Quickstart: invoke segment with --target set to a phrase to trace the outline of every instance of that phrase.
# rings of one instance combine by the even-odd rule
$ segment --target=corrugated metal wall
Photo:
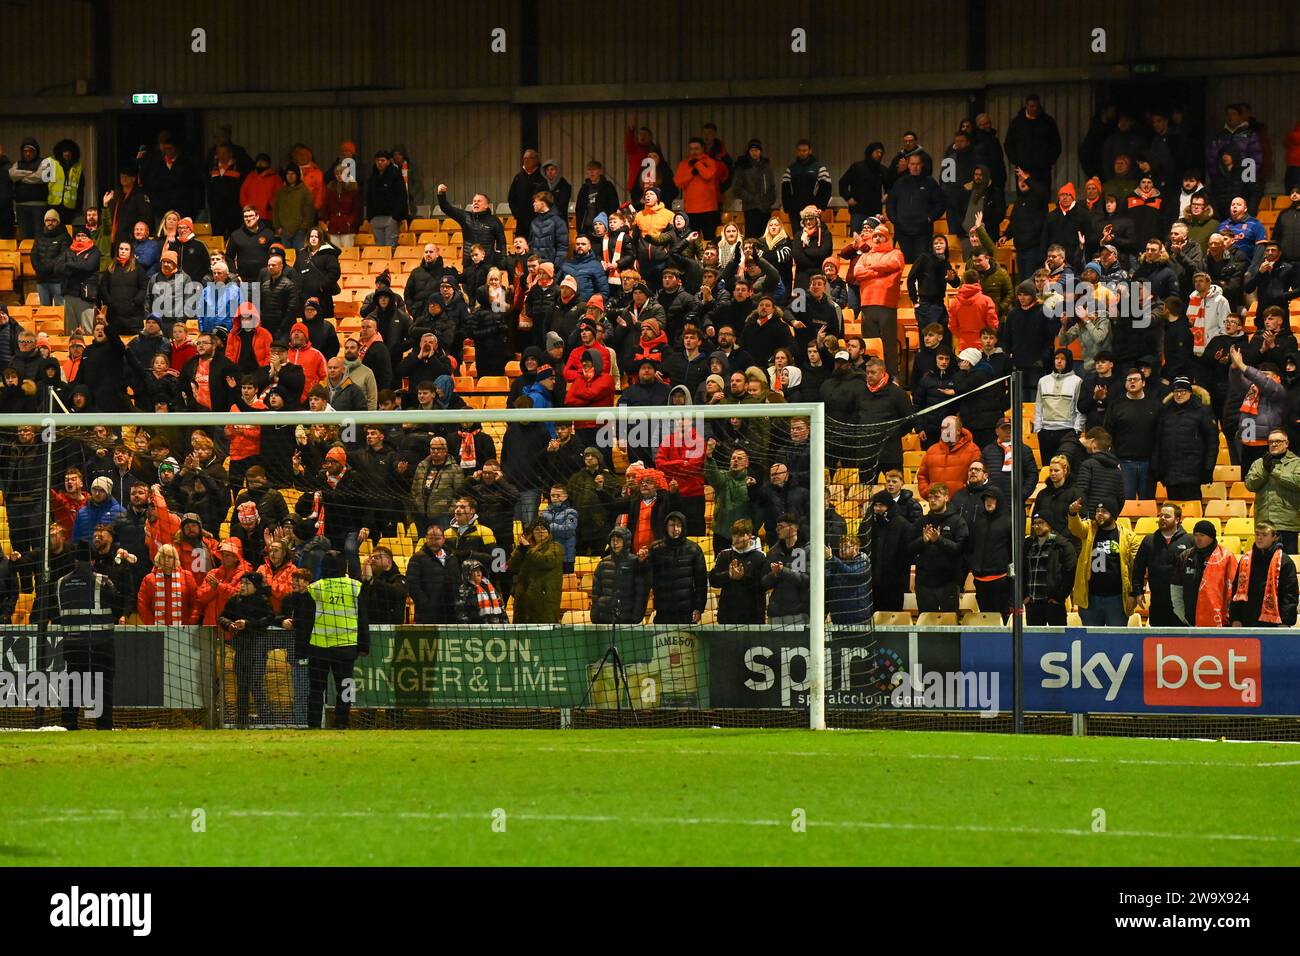
[[[543,13],[539,37],[542,48],[541,79],[542,84],[577,84],[804,78],[822,76],[864,76],[877,73],[963,69],[965,53],[965,0],[879,0],[869,5],[842,5],[793,0],[780,4],[701,5],[695,0],[657,0],[653,5],[616,3],[593,6],[587,15],[571,18]],[[806,30],[807,53],[792,53],[792,30]],[[899,36],[924,37],[924,45],[898,41]]]
[[[29,136],[35,137],[41,149],[42,157],[49,155],[55,143],[65,138],[71,139],[79,145],[85,178],[91,187],[101,192],[108,184],[98,180],[96,176],[96,158],[97,140],[94,122],[92,118],[61,118],[50,120],[35,120],[31,118],[20,117],[16,118],[0,118],[0,143],[11,160],[16,162],[20,155],[21,140]],[[87,205],[98,205],[98,197],[91,202],[88,193]]]
[[[545,158],[556,158],[576,189],[588,159],[598,159],[621,188],[626,183],[625,124],[633,115],[637,124],[650,127],[672,165],[685,155],[687,138],[698,133],[705,122],[714,122],[733,157],[744,153],[749,138],[761,138],[768,156],[779,169],[793,159],[794,145],[798,138],[809,137],[819,158],[826,163],[836,181],[848,165],[862,158],[865,146],[871,139],[881,139],[892,152],[906,129],[915,129],[925,147],[941,155],[965,110],[965,97],[954,95],[799,101],[692,103],[679,108],[659,108],[630,112],[617,107],[542,110],[539,148]]]
[[[171,5],[141,0],[115,0],[113,9],[112,62],[114,91],[156,90],[165,94],[369,88],[465,87],[507,85],[516,77],[519,38],[515,14],[516,4],[508,0],[477,0],[472,4],[437,4],[394,7],[386,17],[356,0],[316,0],[312,4],[266,3],[255,6],[208,0]],[[490,30],[495,25],[507,29],[507,53],[490,53]],[[207,53],[192,53],[192,32],[196,27],[206,30]]]
[[[90,5],[79,0],[40,0],[24,4],[5,4],[0,14],[0,91],[9,96],[26,97],[46,94],[73,95],[75,80],[90,80],[91,42],[91,24]]]
[[[337,147],[342,140],[358,138],[351,111],[343,108],[327,109],[308,108],[291,110],[210,110],[205,113],[205,124],[208,131],[226,123],[232,127],[232,140],[249,151],[251,156],[266,151],[278,165],[286,164],[291,147],[300,141],[312,148],[316,161],[323,168],[328,166],[338,154]]]
[[[1254,3],[1237,9],[1249,18],[1247,27],[1227,22],[1225,5],[1219,0],[1179,0],[1171,14],[1160,11],[1152,22],[1148,19],[1147,10],[1155,13],[1155,8],[1143,8],[1143,19],[1150,25],[1138,34],[1138,55],[1152,58],[1222,58],[1275,55],[1300,49],[1300,23],[1293,3]]]
[[[518,120],[514,110],[502,105],[484,105],[473,107],[394,107],[364,111],[363,143],[389,146],[401,142],[409,148],[411,159],[421,171],[424,188],[423,203],[436,204],[435,188],[439,182],[447,183],[452,201],[464,205],[475,191],[485,191],[494,203],[505,201],[510,182],[518,169]]]
[[[1137,15],[1139,7],[1124,0],[994,0],[989,6],[989,20],[987,32],[987,69],[1055,68],[1100,66],[1123,61],[1131,35],[1130,18]],[[1093,31],[1097,27],[1105,30],[1105,53],[1093,52]],[[1160,29],[1176,16],[1159,14]]]
[[[350,108],[283,110],[212,110],[205,114],[207,128],[229,123],[233,140],[253,153],[268,152],[279,165],[285,162],[294,143],[303,142],[313,149],[317,163],[326,169],[338,154],[338,143],[348,138],[357,143],[361,160],[368,163],[375,149],[403,143],[410,151],[409,156],[421,171],[425,192],[423,202],[432,204],[437,181],[447,181],[457,202],[468,190],[486,190],[493,199],[503,201],[517,164],[518,121],[511,109],[503,106],[480,106]]]
[[[1045,112],[1056,120],[1062,140],[1062,153],[1055,169],[1056,186],[1071,180],[1081,192],[1083,179],[1078,157],[1078,145],[1087,132],[1093,109],[1093,97],[1089,84],[1060,84],[1016,87],[998,87],[990,89],[987,98],[987,109],[1000,137],[1004,137],[1011,121],[1021,110],[1025,96],[1035,92],[1040,96]]]

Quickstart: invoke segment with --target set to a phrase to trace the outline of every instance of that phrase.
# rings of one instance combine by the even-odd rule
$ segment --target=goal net
[[[822,406],[776,402],[630,408],[502,408],[514,395],[481,395],[452,410],[367,412],[4,416],[0,419],[0,541],[5,553],[4,687],[24,687],[42,674],[99,674],[113,685],[113,726],[231,726],[469,727],[635,725],[823,725],[824,613],[833,594],[826,573],[826,428]],[[112,585],[112,633],[83,646],[60,619],[58,587],[80,556]],[[66,700],[11,693],[2,697],[0,727],[58,726],[67,722]],[[103,717],[82,706],[74,718],[81,727],[102,725]],[[855,454],[870,438],[870,429],[851,436]]]

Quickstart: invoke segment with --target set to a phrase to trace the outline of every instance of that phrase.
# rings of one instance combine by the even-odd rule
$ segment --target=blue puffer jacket
[[[584,303],[594,294],[598,293],[607,298],[610,294],[608,281],[601,263],[589,253],[581,256],[573,256],[564,260],[561,270],[560,280],[566,275],[572,275],[578,280],[578,300]]]
[[[74,522],[72,540],[74,544],[91,541],[94,529],[101,524],[111,524],[117,516],[124,513],[124,509],[117,500],[109,496],[102,505],[96,505],[91,499],[77,512]]]
[[[560,265],[568,246],[568,224],[553,207],[549,212],[534,219],[529,228],[529,243],[531,251],[537,254],[543,262],[551,262],[559,273]]]
[[[559,507],[549,505],[538,513],[538,519],[547,526],[553,539],[563,546],[565,565],[571,564],[575,561],[578,520],[578,513],[572,504],[567,501]]]

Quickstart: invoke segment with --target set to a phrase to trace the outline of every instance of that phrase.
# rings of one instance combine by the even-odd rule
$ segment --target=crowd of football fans
[[[64,140],[46,157],[33,139],[0,165],[0,234],[26,238],[40,304],[65,307],[67,357],[0,307],[0,412],[465,409],[460,425],[284,426],[60,431],[55,488],[46,487],[46,441],[33,426],[9,432],[0,465],[11,549],[0,577],[10,603],[45,558],[55,570],[83,545],[119,586],[122,620],[217,624],[246,574],[279,606],[336,551],[363,587],[371,623],[559,623],[568,576],[582,565],[592,622],[655,622],[806,623],[809,521],[826,523],[828,612],[835,623],[858,624],[880,611],[957,611],[969,575],[980,611],[1007,614],[1012,541],[1030,517],[1024,574],[1028,622],[1123,625],[1140,609],[1153,625],[1294,625],[1300,505],[1300,355],[1290,316],[1300,292],[1300,124],[1286,136],[1288,206],[1273,218],[1267,128],[1239,103],[1207,143],[1191,142],[1179,111],[1136,116],[1101,110],[1079,148],[1085,183],[1055,182],[1062,142],[1054,120],[1032,96],[1001,136],[985,114],[963,121],[940,157],[905,133],[896,152],[875,141],[836,179],[805,140],[782,169],[755,138],[734,156],[711,125],[673,162],[646,128],[630,128],[618,177],[593,160],[576,194],[556,162],[527,149],[500,216],[490,196],[428,187],[405,147],[377,150],[366,163],[346,141],[327,168],[299,143],[280,166],[219,134],[203,160],[166,135],[95,204],[87,203],[77,144]],[[825,515],[809,515],[808,423],[779,417],[693,421],[686,412],[652,437],[609,439],[596,422],[519,424],[491,431],[456,386],[471,365],[478,376],[509,375],[509,408],[822,402],[836,423],[826,454],[837,477]],[[391,248],[427,201],[458,227],[464,242],[459,262],[429,242],[401,288],[379,273],[353,334],[335,322],[341,257],[363,230]],[[1184,529],[1184,511],[1214,480],[1222,443],[1253,506],[1253,541],[1231,549],[1208,517]],[[1007,374],[1023,373],[1034,439],[1013,448]],[[1155,530],[1140,535],[1122,510],[1161,488]],[[1024,464],[1024,501],[1012,501],[1011,469]],[[409,561],[382,541],[418,536]],[[196,220],[224,241],[204,242]]]

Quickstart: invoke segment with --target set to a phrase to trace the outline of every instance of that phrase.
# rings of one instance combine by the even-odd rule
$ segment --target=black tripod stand
[[[619,725],[622,723],[623,704],[626,702],[628,714],[634,714],[625,666],[617,646],[616,637],[617,621],[619,617],[619,604],[617,572],[615,578],[615,607],[610,626],[609,644],[596,669],[592,676],[579,708],[584,707],[593,697],[594,688],[607,666],[611,667],[614,684],[614,694]],[[621,681],[622,696],[618,695]]]

